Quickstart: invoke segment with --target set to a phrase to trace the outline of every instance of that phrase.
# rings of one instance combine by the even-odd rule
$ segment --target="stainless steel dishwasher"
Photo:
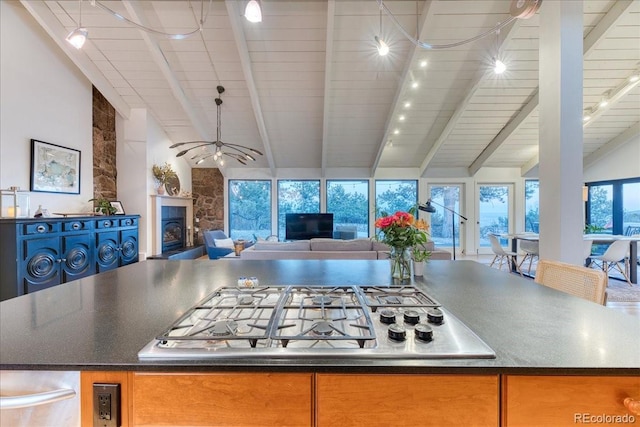
[[[0,375],[0,426],[49,426],[80,427],[80,372],[74,371],[19,371],[1,370]]]

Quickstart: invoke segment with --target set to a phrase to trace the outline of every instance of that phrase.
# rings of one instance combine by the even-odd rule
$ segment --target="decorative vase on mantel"
[[[161,183],[157,188],[156,190],[158,195],[164,195],[165,193],[165,187],[164,183]]]
[[[411,260],[409,248],[403,247],[391,247],[389,256],[391,267],[391,275],[394,280],[403,281],[411,278],[411,271],[410,264]]]

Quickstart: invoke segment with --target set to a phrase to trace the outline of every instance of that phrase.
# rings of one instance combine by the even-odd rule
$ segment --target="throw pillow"
[[[221,248],[228,248],[233,249],[234,247],[234,243],[232,239],[230,238],[226,238],[228,239],[214,239],[215,246]]]

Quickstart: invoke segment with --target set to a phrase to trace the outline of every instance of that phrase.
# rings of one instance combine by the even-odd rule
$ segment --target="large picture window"
[[[629,235],[640,234],[640,177],[635,178],[588,183],[588,197],[586,213],[586,222],[589,232],[594,232],[618,235]]]
[[[369,208],[369,189],[368,180],[327,180],[327,213],[334,213],[334,225],[335,229],[344,226],[355,226],[357,230],[357,237],[368,237]]]
[[[384,214],[392,214],[398,211],[407,211],[411,208],[416,205],[418,194],[418,182],[415,180],[375,180],[375,206],[376,218],[380,217]]]
[[[320,213],[320,181],[316,180],[278,180],[278,234],[279,240],[285,240],[285,219],[287,213]]]
[[[539,180],[525,180],[525,232],[530,232],[539,233]]]
[[[229,237],[236,239],[254,240],[258,237],[266,238],[271,235],[271,180],[229,180]]]

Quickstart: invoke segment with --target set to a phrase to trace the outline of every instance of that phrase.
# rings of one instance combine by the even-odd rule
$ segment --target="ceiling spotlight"
[[[259,0],[251,0],[246,4],[245,12],[244,16],[249,22],[256,23],[262,22],[262,14],[260,2]]]
[[[393,134],[397,135],[398,134],[401,132],[397,129],[396,128],[393,132]]]
[[[409,102],[405,102],[404,104],[404,108],[408,109],[409,108],[411,107],[411,103]]]
[[[506,66],[502,61],[496,58],[495,59],[494,68],[494,72],[497,74],[501,74],[505,72],[507,67]]]
[[[427,62],[426,60],[422,60],[420,63],[420,67],[425,68],[427,66]]]
[[[591,111],[586,111],[583,116],[583,122],[588,122],[591,118]]]
[[[77,49],[81,49],[85,43],[88,36],[88,32],[86,28],[78,27],[71,32],[67,35],[66,40],[70,44]]]
[[[400,121],[404,121],[405,120],[405,116],[404,115],[400,115],[399,118]]]
[[[82,27],[82,0],[79,0],[79,15],[78,26],[72,31],[67,35],[66,40],[68,42],[77,49],[81,49],[86,41],[88,34],[87,29]]]
[[[381,39],[377,36],[374,37],[374,38],[376,42],[378,52],[380,56],[386,56],[389,52],[389,48],[387,44]]]
[[[632,75],[629,79],[630,82],[633,83],[638,81],[639,79],[640,81],[640,75],[636,74],[634,75]]]
[[[414,89],[418,88],[419,85],[418,82],[413,82],[411,86]]]

